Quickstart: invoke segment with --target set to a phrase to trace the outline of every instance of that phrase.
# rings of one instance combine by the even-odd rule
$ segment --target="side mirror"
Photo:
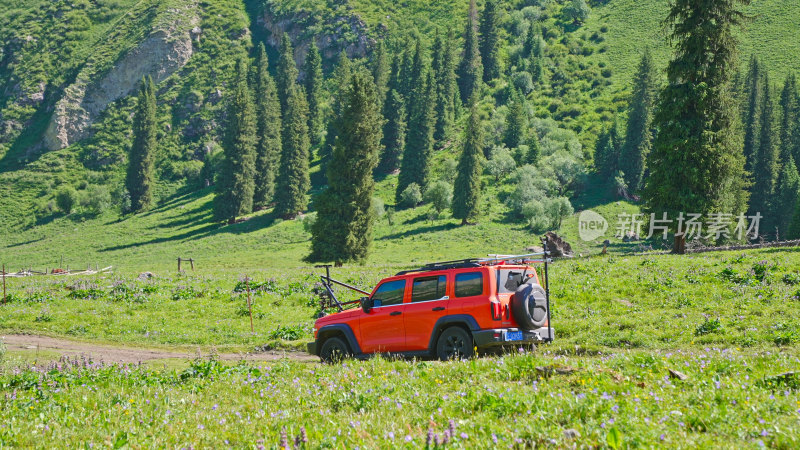
[[[367,297],[363,297],[361,300],[361,307],[364,313],[369,313],[372,309],[374,306],[374,302],[371,298]]]

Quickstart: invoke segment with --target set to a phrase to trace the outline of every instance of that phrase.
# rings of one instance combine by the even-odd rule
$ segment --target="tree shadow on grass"
[[[428,233],[450,230],[454,229],[459,227],[459,225],[452,223],[443,223],[445,224],[427,226],[404,232],[400,232],[387,235],[378,238],[378,240],[389,240],[406,237]]]

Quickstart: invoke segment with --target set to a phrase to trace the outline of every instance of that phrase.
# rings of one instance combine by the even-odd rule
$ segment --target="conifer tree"
[[[783,165],[793,153],[793,140],[794,128],[798,125],[799,115],[798,95],[795,74],[790,74],[786,79],[782,90],[779,104],[781,108],[780,127],[779,133],[780,151],[780,161]]]
[[[667,68],[668,83],[661,93],[654,122],[658,131],[647,164],[650,175],[646,181],[644,192],[646,211],[658,214],[665,212],[673,219],[680,211],[706,215],[713,211],[737,214],[743,211],[747,202],[746,182],[744,175],[744,159],[735,128],[735,107],[730,94],[730,82],[735,60],[736,44],[732,29],[742,22],[743,13],[737,8],[750,0],[710,0],[701,4],[693,0],[674,0],[667,18],[676,51]]]
[[[614,126],[600,134],[596,143],[595,150],[594,161],[596,172],[604,177],[612,177],[619,169],[619,163],[621,148],[621,139],[619,136],[619,120],[615,118]]]
[[[784,239],[788,237],[790,233],[790,228],[800,193],[800,176],[798,172],[792,156],[788,156],[788,158],[783,164],[777,181],[775,197],[772,203],[771,215],[775,220],[775,226],[778,231],[778,237]]]
[[[437,32],[433,53],[433,68],[436,78],[436,104],[435,109],[436,125],[434,133],[434,139],[439,144],[444,143],[447,139],[455,117],[455,95],[457,86],[454,68],[454,55],[453,36],[449,33],[443,40]]]
[[[787,235],[787,239],[800,239],[800,201],[796,201],[796,203],[790,226]]]
[[[774,108],[767,73],[762,76],[762,96],[759,114],[761,126],[759,131],[758,146],[753,169],[753,184],[751,192],[750,211],[751,215],[758,212],[765,216],[761,225],[768,233],[772,233],[775,222],[775,217],[768,216],[770,201],[775,191],[775,186],[778,168],[777,153],[774,141]]]
[[[309,151],[310,145],[307,120],[308,108],[302,87],[295,85],[289,93],[286,111],[283,115],[282,138],[282,149],[279,174],[278,174],[275,198],[277,214],[285,218],[293,218],[307,207],[306,194],[310,186],[309,173]]]
[[[275,179],[276,172],[281,152],[281,122],[280,105],[274,80],[268,72],[268,61],[264,45],[261,42],[256,55],[255,82],[255,105],[257,129],[255,185],[253,202],[255,207],[264,207],[271,203],[274,195]]]
[[[524,106],[524,98],[521,93],[515,91],[508,109],[505,121],[505,127],[504,144],[510,149],[518,148],[522,141],[527,123]]]
[[[500,31],[500,22],[497,0],[486,0],[480,19],[479,34],[479,51],[482,59],[483,67],[483,81],[487,82],[500,76],[501,70],[499,57]]]
[[[394,90],[402,96],[403,83],[402,82],[402,71],[404,56],[404,52],[400,51],[393,55],[387,89],[390,91]]]
[[[340,116],[335,119],[338,123],[337,128],[342,132],[336,143],[328,170],[328,187],[317,200],[318,209],[317,218],[312,228],[311,254],[306,258],[310,261],[332,261],[339,265],[345,262],[359,262],[366,259],[371,241],[374,218],[371,205],[374,186],[372,172],[377,163],[381,137],[382,116],[379,109],[378,94],[371,74],[364,71],[357,71],[351,78],[349,87],[345,92]]]
[[[304,69],[305,75],[304,83],[308,106],[309,108],[308,123],[311,145],[316,145],[320,142],[324,119],[322,107],[322,88],[323,80],[321,55],[313,38],[305,61]]]
[[[338,117],[341,112],[342,97],[347,86],[349,85],[350,77],[352,73],[352,65],[350,60],[347,56],[346,52],[342,51],[339,56],[332,76],[334,81],[334,91],[330,97],[330,101],[333,117]],[[327,125],[327,129],[323,151],[323,156],[327,157],[332,154],[338,132],[336,128],[337,124],[335,120],[330,120]]]
[[[744,126],[744,146],[745,168],[748,172],[752,171],[755,164],[755,160],[758,149],[758,144],[760,125],[760,118],[759,114],[762,103],[762,85],[761,81],[762,75],[760,65],[756,56],[752,55],[749,65],[748,72],[745,78],[744,85],[746,97],[746,102],[743,109],[744,113],[742,122]]]
[[[483,154],[482,143],[483,143],[482,126],[477,107],[477,101],[473,100],[470,109],[465,135],[463,150],[458,163],[453,195],[452,208],[453,217],[462,220],[462,225],[468,224],[470,220],[474,219],[479,212],[481,183],[480,177]]]
[[[137,104],[133,122],[133,142],[130,150],[126,181],[126,188],[130,196],[132,212],[137,212],[147,209],[152,203],[153,168],[157,142],[156,119],[156,96],[154,83],[150,77],[142,78],[137,99]]]
[[[248,72],[247,63],[243,58],[236,62],[236,76],[228,105],[227,123],[223,144],[224,158],[216,188],[216,194],[213,205],[215,218],[233,223],[237,217],[252,212],[255,185],[257,128],[255,112],[248,84]]]
[[[435,125],[434,111],[435,101],[434,95],[435,89],[432,71],[428,69],[422,72],[427,74],[423,82],[419,84],[412,95],[411,112],[408,121],[408,130],[398,182],[396,193],[396,201],[400,202],[402,192],[411,184],[415,183],[422,187],[427,186],[430,170],[430,160],[433,149],[433,133]]]
[[[480,85],[483,78],[483,66],[479,49],[477,25],[478,20],[475,0],[470,0],[468,16],[464,36],[464,44],[462,58],[459,65],[457,73],[458,77],[458,83],[462,104],[470,100],[474,92],[480,89]]]
[[[538,137],[535,132],[532,132],[528,143],[529,151],[528,149],[527,160],[522,164],[528,164],[537,165],[541,156],[541,148]]]
[[[651,55],[649,50],[645,50],[634,79],[632,100],[629,109],[625,140],[621,150],[619,161],[619,168],[624,174],[625,181],[630,190],[636,192],[642,187],[646,159],[652,147],[652,118],[654,105],[656,97],[656,75]]]
[[[526,34],[523,43],[523,56],[527,58],[534,56],[534,49],[538,44],[539,39],[541,35],[541,29],[537,26],[535,21],[531,20]]]
[[[275,80],[280,101],[282,115],[286,113],[288,99],[297,82],[298,72],[294,58],[294,52],[291,41],[288,34],[284,33],[282,37],[280,51]]]
[[[377,100],[381,106],[384,103],[388,86],[390,74],[389,61],[383,41],[379,39],[372,54],[372,59],[370,63],[370,69],[376,89],[377,95]]]
[[[399,93],[393,89],[388,94],[383,113],[386,120],[383,127],[382,152],[378,169],[383,173],[390,173],[396,170],[400,167],[400,162],[405,146],[405,142],[407,131],[407,126],[404,101]]]
[[[403,53],[403,58],[399,73],[399,92],[408,102],[415,87],[412,74],[413,70],[414,60],[416,55],[415,51],[417,47],[415,42],[409,37],[406,41],[404,48],[406,49]],[[417,43],[419,40],[419,36],[417,36]]]

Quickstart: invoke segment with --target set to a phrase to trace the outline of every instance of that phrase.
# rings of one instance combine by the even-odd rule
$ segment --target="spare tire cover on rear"
[[[514,318],[522,329],[533,329],[543,327],[547,321],[547,303],[545,290],[538,284],[530,280],[519,287],[513,296],[511,302],[511,307]]]

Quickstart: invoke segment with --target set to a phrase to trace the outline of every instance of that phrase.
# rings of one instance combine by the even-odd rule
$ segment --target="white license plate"
[[[523,340],[523,332],[521,331],[507,331],[505,338],[506,341],[518,341]]]

